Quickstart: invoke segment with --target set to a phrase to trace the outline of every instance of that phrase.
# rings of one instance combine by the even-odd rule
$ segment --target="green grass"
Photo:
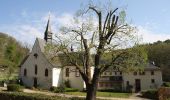
[[[123,98],[127,98],[132,94],[130,93],[120,93],[106,92],[97,92],[97,96],[100,97],[112,97]],[[82,96],[86,96],[86,92],[66,92],[65,94],[75,95]]]

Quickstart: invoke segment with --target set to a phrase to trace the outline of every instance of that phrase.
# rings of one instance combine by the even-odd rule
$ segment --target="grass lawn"
[[[100,97],[112,97],[123,98],[127,98],[132,94],[130,93],[121,93],[107,92],[97,92],[97,96]],[[86,92],[66,92],[65,94],[75,95],[82,96],[86,96]]]

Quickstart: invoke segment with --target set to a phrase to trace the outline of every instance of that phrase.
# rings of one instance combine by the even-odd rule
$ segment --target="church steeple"
[[[52,34],[54,33],[51,32],[50,19],[50,15],[47,23],[46,29],[44,33],[44,40],[47,42],[52,41]]]

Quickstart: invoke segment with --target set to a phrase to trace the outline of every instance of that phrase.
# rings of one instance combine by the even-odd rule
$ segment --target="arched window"
[[[27,76],[27,71],[28,70],[24,69],[24,76]]]
[[[37,65],[35,65],[35,75],[37,75],[37,69],[38,71]]]
[[[65,74],[67,78],[68,76],[69,78],[69,68],[66,68]]]
[[[48,69],[45,69],[45,76],[48,77]]]
[[[37,52],[36,54],[35,52],[34,57],[37,58],[38,56]]]

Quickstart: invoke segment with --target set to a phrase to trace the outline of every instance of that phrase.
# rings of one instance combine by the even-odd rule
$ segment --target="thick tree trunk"
[[[87,91],[86,100],[96,100],[96,94],[97,88],[97,84],[89,84],[87,87]]]
[[[96,100],[96,94],[98,86],[99,74],[99,70],[95,69],[94,75],[93,78],[92,83],[89,84],[89,83],[86,84],[87,88],[87,91],[86,100]]]

